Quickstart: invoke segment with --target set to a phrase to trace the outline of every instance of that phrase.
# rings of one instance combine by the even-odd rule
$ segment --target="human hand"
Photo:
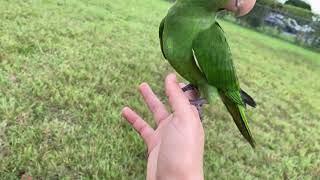
[[[173,73],[167,76],[165,83],[165,88],[172,111],[172,113],[168,112],[163,104],[152,91],[148,84],[144,83],[140,84],[140,92],[153,115],[157,125],[156,129],[154,129],[142,119],[139,115],[126,106],[122,111],[123,116],[141,136],[148,148],[147,178],[148,180],[163,179],[181,179],[185,180],[190,179],[203,179],[203,162],[204,140],[204,131],[196,108],[189,103],[189,99],[194,99],[195,97],[194,93],[183,93],[180,86],[176,81],[176,77]]]

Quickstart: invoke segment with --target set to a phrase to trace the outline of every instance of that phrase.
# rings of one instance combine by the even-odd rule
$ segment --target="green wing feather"
[[[163,34],[165,19],[166,18],[163,18],[160,24],[159,29],[159,33],[160,45],[163,56],[166,58],[164,53],[163,46],[163,37],[162,39]]]
[[[235,103],[242,106],[246,106],[245,105],[243,101],[239,91],[235,90],[237,91],[224,91],[224,95],[230,99]]]
[[[233,118],[234,121],[241,133],[248,141],[254,148],[255,143],[250,131],[247,119],[244,110],[245,105],[241,96],[239,83],[236,74],[232,59],[231,52],[223,32],[218,23],[215,23],[209,28],[199,33],[196,39],[194,39],[193,46],[193,50],[195,59],[200,67],[202,72],[204,73],[209,84],[217,88],[220,96],[226,107]]]
[[[238,90],[240,89],[237,77],[234,68],[230,50],[225,37],[221,28],[215,23],[209,28],[199,33],[197,37],[193,40],[193,49],[195,53],[197,61],[201,69],[204,73],[209,83],[213,85],[219,89],[228,90]]]

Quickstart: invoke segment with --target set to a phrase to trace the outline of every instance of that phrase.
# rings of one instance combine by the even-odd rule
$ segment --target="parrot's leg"
[[[201,121],[203,120],[202,107],[204,104],[208,104],[208,101],[206,99],[200,98],[201,99],[190,100],[190,104],[194,105],[197,109],[199,113],[199,116]]]
[[[196,86],[192,84],[190,84],[186,85],[186,86],[182,88],[183,93],[184,92],[192,90],[198,90],[197,86]]]
[[[191,100],[190,99],[190,104],[194,105],[197,109],[199,113],[199,116],[201,121],[203,120],[202,107],[204,104],[208,104],[208,101],[206,99],[202,98],[199,99]],[[194,90],[198,91],[198,87],[192,84],[189,84],[182,88],[183,93],[184,92]]]

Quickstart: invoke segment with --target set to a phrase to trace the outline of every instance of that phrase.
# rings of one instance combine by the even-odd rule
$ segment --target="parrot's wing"
[[[163,41],[162,36],[163,38],[163,32],[164,28],[165,18],[163,18],[160,24],[159,29],[159,33],[160,45],[163,56],[166,58],[164,53],[163,46]]]
[[[197,37],[194,40],[192,48],[194,58],[198,65],[201,70],[206,77],[209,84],[215,86],[218,90],[221,98],[228,110],[241,133],[248,141],[254,148],[255,143],[249,128],[247,119],[245,115],[244,109],[245,105],[244,100],[240,93],[240,88],[237,76],[236,75],[229,46],[224,35],[223,31],[217,23],[215,23],[209,28],[199,33]]]
[[[193,50],[194,58],[199,66],[201,70],[205,75],[209,83],[209,84],[213,85],[219,89],[228,90],[240,90],[238,80],[235,71],[231,55],[230,49],[227,42],[223,32],[217,23],[209,28],[200,32],[194,40],[192,48]]]

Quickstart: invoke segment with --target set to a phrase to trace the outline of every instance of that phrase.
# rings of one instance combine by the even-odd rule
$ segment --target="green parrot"
[[[240,132],[253,148],[255,147],[255,142],[249,127],[247,118],[245,114],[245,110],[246,104],[255,107],[256,103],[248,94],[241,89],[239,83],[235,70],[230,49],[222,29],[216,20],[216,14],[222,10],[226,10],[234,12],[239,16],[247,14],[254,6],[256,0],[177,0],[173,6],[169,10],[166,16],[161,22],[159,30],[160,44],[163,55],[175,70],[184,78],[191,83],[182,89],[185,91],[197,88],[202,98],[192,101],[191,104],[195,105],[199,109],[203,104],[207,103],[212,104],[218,95],[219,95],[233,119]]]

